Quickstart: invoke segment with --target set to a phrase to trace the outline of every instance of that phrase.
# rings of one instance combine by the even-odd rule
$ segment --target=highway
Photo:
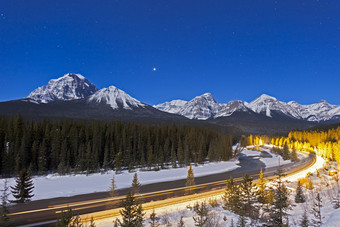
[[[129,189],[123,189],[118,191],[118,196],[113,198],[109,196],[108,192],[93,193],[69,197],[56,198],[44,200],[33,201],[26,204],[22,204],[11,207],[10,212],[10,218],[15,226],[25,225],[36,226],[54,226],[57,219],[61,212],[70,208],[77,214],[81,215],[109,210],[119,212],[117,208],[121,207],[121,203]],[[189,188],[183,187],[185,184],[185,179],[168,182],[157,183],[146,185],[142,185],[140,194],[135,197],[145,204],[151,201],[157,201],[168,204],[172,199],[180,197],[182,202],[186,198],[189,191],[195,195],[218,192],[224,189],[226,179],[233,177],[236,181],[240,181],[244,174],[248,173],[252,178],[257,180],[261,167],[266,178],[273,178],[277,170],[277,167],[266,168],[262,162],[252,157],[245,156],[241,154],[239,157],[241,167],[233,171],[195,178],[196,186]],[[308,157],[299,161],[281,166],[285,174],[292,174],[305,169],[314,164],[316,159],[314,154],[310,154]],[[269,155],[267,152],[263,151],[260,153],[264,156]],[[113,214],[108,211],[106,216]]]

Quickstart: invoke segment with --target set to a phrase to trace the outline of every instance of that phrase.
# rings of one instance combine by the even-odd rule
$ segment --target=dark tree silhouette
[[[13,196],[16,200],[10,201],[16,203],[21,203],[29,201],[34,195],[35,194],[32,194],[34,187],[32,179],[28,174],[25,168],[20,173],[16,180],[16,185],[13,187],[11,187],[11,191],[13,195]]]

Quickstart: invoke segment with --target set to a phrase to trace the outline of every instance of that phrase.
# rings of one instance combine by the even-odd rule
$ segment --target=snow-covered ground
[[[33,177],[34,188],[34,196],[31,200],[36,200],[57,197],[64,197],[88,193],[108,191],[110,187],[111,180],[114,175],[117,189],[130,187],[135,172],[124,171],[118,175],[113,171],[109,171],[103,174],[99,173],[86,175],[85,174],[61,176],[56,174],[52,175]],[[139,181],[142,185],[147,184],[170,181],[181,179],[185,179],[187,176],[188,167],[184,168],[174,168],[157,171],[137,171]],[[234,170],[234,169],[239,168],[239,160],[231,160],[233,161],[217,162],[208,163],[203,165],[193,166],[194,175],[197,177],[215,174]],[[15,178],[10,178],[8,182],[11,187],[15,184]],[[3,189],[4,180],[1,179],[0,184],[0,188]]]
[[[46,176],[38,176],[33,178],[34,188],[34,196],[32,200],[44,199],[58,197],[63,197],[96,192],[101,192],[109,190],[112,177],[114,176],[115,178],[116,185],[118,189],[130,187],[134,173],[136,172],[132,172],[124,171],[118,175],[113,171],[109,171],[105,173],[88,174],[88,176],[84,174],[61,176],[57,174],[50,174]],[[157,171],[137,171],[140,183],[144,185],[159,182],[174,181],[172,180],[185,179],[187,176],[188,167],[185,168],[173,168]],[[239,160],[231,160],[231,161],[207,163],[203,165],[193,166],[194,173],[195,177],[205,176],[234,170],[234,169],[239,168]],[[267,167],[277,166],[279,158],[281,165],[291,162],[289,161],[283,161],[280,156],[273,154],[268,151],[272,156],[271,158],[265,158],[260,156],[261,152],[248,149],[244,149],[241,153],[247,156],[258,156],[261,161],[265,163]],[[11,187],[15,184],[15,178],[10,178],[8,182]],[[0,181],[0,189],[2,189],[4,181],[2,178]]]
[[[251,145],[248,149],[244,149],[241,153],[247,156],[250,156],[256,158],[257,156],[259,160],[265,164],[267,168],[273,167],[276,166],[283,165],[291,163],[291,160],[283,160],[283,158],[281,156],[270,152],[270,149],[265,147],[261,147],[261,150],[263,150],[270,154],[271,156],[272,157],[267,157],[262,155],[260,150],[258,150],[252,149]],[[300,156],[298,157],[303,158],[303,156]]]
[[[334,209],[331,201],[336,192],[337,188],[334,177],[330,176],[328,170],[335,171],[337,168],[335,163],[326,164],[325,160],[320,157],[317,157],[316,163],[311,167],[299,173],[283,178],[290,192],[290,200],[292,204],[292,210],[289,211],[289,220],[290,226],[300,226],[299,224],[304,211],[307,210],[308,218],[310,222],[314,217],[311,212],[316,193],[321,193],[323,208],[322,206],[323,226],[332,227],[340,227],[340,209]],[[190,202],[168,206],[155,210],[156,214],[159,219],[158,222],[162,227],[169,223],[173,226],[176,226],[182,216],[186,226],[194,226],[194,222],[193,217],[197,216],[197,215],[192,208],[195,203],[205,201],[201,199],[202,200],[194,200]],[[220,204],[216,207],[212,207],[209,205],[211,219],[214,224],[210,226],[220,227],[230,226],[232,220],[235,226],[238,219],[237,215],[222,208],[222,196],[216,196],[209,199],[217,199]],[[314,189],[310,190],[304,188],[304,193],[306,197],[306,202],[301,204],[297,204],[294,202],[296,183],[298,179],[306,177],[307,172],[314,185]],[[113,217],[110,219],[99,220],[96,222],[97,226],[112,226]],[[244,150],[242,153],[249,156],[257,156],[259,152],[250,150]],[[145,216],[146,218],[145,222],[146,226],[150,226],[148,217],[149,217],[151,211],[147,211]],[[249,218],[247,226],[251,226]],[[326,170],[324,167],[328,165]],[[209,203],[207,199],[204,200]]]

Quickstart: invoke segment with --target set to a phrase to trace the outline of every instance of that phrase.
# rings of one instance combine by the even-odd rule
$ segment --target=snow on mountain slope
[[[51,79],[48,84],[41,87],[39,87],[30,93],[27,98],[29,98],[30,101],[38,103],[47,103],[58,100],[71,100],[84,98],[89,96],[95,93],[98,89],[84,77],[79,74],[74,74],[68,73],[62,77],[55,79]]]
[[[157,109],[166,112],[181,115],[191,119],[205,120],[211,118],[226,117],[230,116],[237,111],[249,112],[254,112],[271,118],[277,114],[296,119],[312,121],[326,121],[340,119],[340,106],[330,104],[323,100],[317,103],[308,105],[302,105],[294,101],[286,103],[278,100],[274,97],[264,94],[249,103],[241,101],[231,101],[227,104],[217,103],[210,93],[206,93],[196,97],[190,101],[179,100],[175,100],[152,106]],[[47,85],[38,88],[31,92],[27,98],[22,100],[35,103],[47,103],[58,100],[66,101],[77,99],[88,98],[87,100],[98,102],[104,102],[108,104],[114,109],[122,108],[131,110],[136,107],[145,107],[147,105],[133,98],[121,90],[113,86],[99,90],[82,75],[68,73],[62,77],[50,80]]]
[[[162,111],[178,114],[186,117],[192,119],[205,120],[212,117],[221,110],[223,105],[217,103],[213,97],[209,92],[204,94],[196,97],[190,101],[175,100],[157,105],[153,106]]]
[[[179,114],[191,119],[205,120],[212,117],[221,109],[221,105],[215,101],[213,97],[210,93],[206,93],[204,94],[196,97],[187,103],[182,107],[178,113]]]
[[[275,111],[283,114],[290,117],[298,119],[301,119],[301,116],[297,110],[286,103],[282,102],[271,96],[264,94],[263,94],[248,104],[247,103],[247,107],[251,109],[255,112],[257,113],[264,114],[269,117],[272,117],[272,111]]]
[[[320,102],[313,104],[306,105],[302,105],[294,101],[289,102],[288,105],[289,105],[297,110],[300,114],[302,118],[307,120],[310,121],[325,121],[330,120],[337,115],[340,115],[340,106],[332,105],[328,103],[324,100],[321,100]]]
[[[170,113],[174,113],[177,114],[183,106],[187,104],[188,102],[189,101],[179,100],[172,100],[174,101],[166,102],[161,104],[155,105],[153,107],[162,111]]]
[[[217,103],[210,93],[208,93],[196,97],[189,102],[181,100],[175,100],[157,105],[153,106],[162,111],[181,115],[191,119],[196,119],[205,120],[209,118],[227,117],[232,115],[235,111],[254,112],[272,118],[274,113],[289,117],[295,119],[313,121],[324,121],[340,119],[340,106],[330,104],[323,100],[317,103],[308,105],[302,105],[294,101],[286,103],[278,100],[274,97],[264,94],[255,99],[249,103],[242,101],[231,101],[227,104]]]
[[[248,112],[250,108],[246,107],[245,102],[238,100],[235,101],[231,101],[226,104],[220,104],[222,105],[222,109],[213,117],[215,118],[222,117],[226,117],[232,115],[235,111],[239,111]]]
[[[146,105],[132,97],[123,91],[119,89],[114,86],[109,86],[111,87],[101,89],[94,94],[89,97],[87,101],[93,101],[97,103],[104,103],[110,105],[113,109],[117,109],[121,108],[129,110],[131,110],[134,108],[144,108]]]

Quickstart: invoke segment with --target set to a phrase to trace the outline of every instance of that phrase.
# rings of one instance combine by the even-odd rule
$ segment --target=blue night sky
[[[206,92],[211,92],[219,103],[237,99],[249,101],[264,93],[274,96],[283,101],[295,100],[303,104],[313,103],[323,99],[333,104],[340,104],[340,1],[290,0],[273,1],[236,0],[232,1],[222,0],[154,0],[60,1],[32,1],[0,0],[0,101],[22,98],[28,95],[34,88],[46,84],[50,79],[59,77],[69,72],[81,73],[99,88],[114,85],[147,104],[156,104],[174,99],[189,100]]]

